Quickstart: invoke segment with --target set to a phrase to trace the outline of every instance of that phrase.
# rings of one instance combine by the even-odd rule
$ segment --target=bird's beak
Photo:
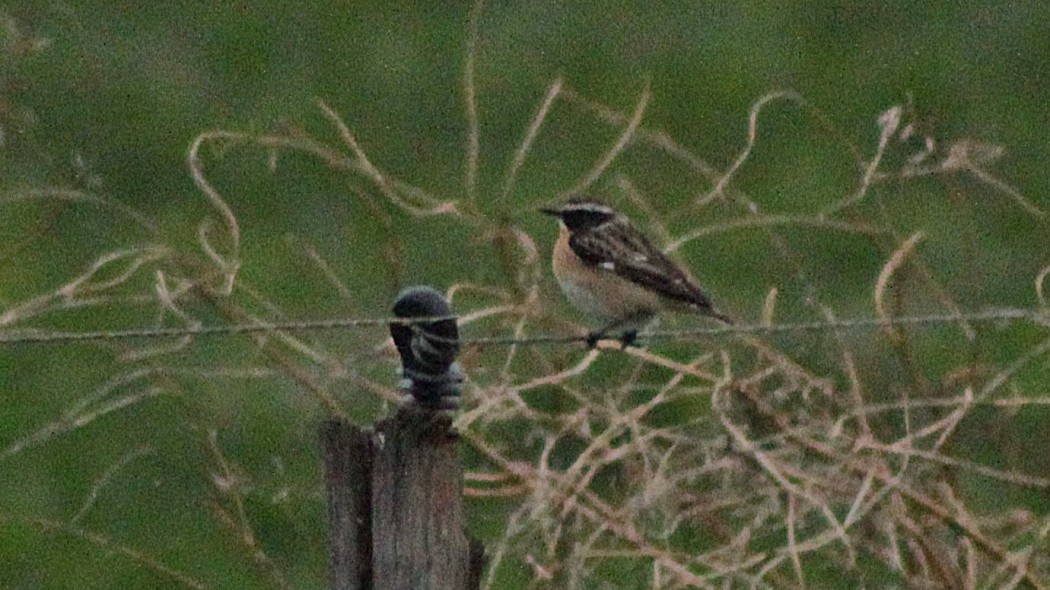
[[[545,214],[557,217],[561,217],[562,211],[558,208],[542,207],[538,209],[538,211]]]

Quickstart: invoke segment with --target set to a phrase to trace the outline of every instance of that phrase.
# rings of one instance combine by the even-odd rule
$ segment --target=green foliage
[[[555,227],[535,210],[585,184],[631,215],[701,279],[718,304],[743,322],[804,323],[842,319],[1039,308],[1048,263],[1046,143],[1050,9],[1039,3],[987,5],[581,2],[494,3],[482,7],[471,38],[469,6],[445,3],[159,3],[136,7],[84,0],[64,3],[12,2],[0,12],[0,338],[42,333],[270,322],[300,319],[386,317],[395,294],[406,285],[426,282],[447,290],[460,315],[465,338],[581,335],[585,329],[557,292],[546,263]],[[879,587],[886,584],[961,587],[970,567],[977,586],[1046,585],[1047,474],[1046,445],[1047,322],[1045,316],[997,323],[958,321],[698,336],[694,318],[666,317],[636,351],[561,343],[468,345],[460,359],[470,377],[460,427],[466,446],[471,527],[495,556],[485,582],[491,588]],[[395,361],[382,324],[339,330],[0,345],[0,583],[1,587],[324,587],[326,537],[315,427],[328,414],[369,425],[397,402]],[[467,89],[476,100],[478,152],[472,153]],[[643,115],[630,140],[616,147],[636,110]],[[1006,553],[1031,551],[1031,560],[1007,564]]]

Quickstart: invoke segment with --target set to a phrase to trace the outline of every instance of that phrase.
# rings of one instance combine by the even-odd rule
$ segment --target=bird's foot
[[[631,330],[622,333],[619,339],[621,346],[621,350],[631,346],[635,346],[638,338],[638,330]],[[589,332],[585,338],[585,342],[590,349],[596,348],[599,341],[608,335],[606,331]]]
[[[638,330],[630,330],[632,331],[627,331],[622,334],[620,339],[621,345],[621,349],[625,349],[630,346],[634,346],[636,344],[638,336]]]
[[[585,338],[585,341],[589,349],[593,349],[597,347],[597,342],[605,336],[604,332],[597,331],[599,332],[589,332]]]

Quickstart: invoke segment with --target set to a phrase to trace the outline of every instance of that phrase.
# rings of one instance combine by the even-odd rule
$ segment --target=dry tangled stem
[[[983,336],[988,326],[976,326],[916,253],[922,232],[898,242],[874,285],[875,311],[886,327],[869,337],[833,328],[839,318],[814,295],[809,304],[828,324],[829,353],[820,359],[794,360],[784,348],[751,336],[696,343],[701,352],[685,356],[605,346],[568,366],[512,347],[500,364],[505,370],[475,385],[476,400],[458,423],[490,465],[472,473],[472,497],[505,496],[519,500],[496,547],[488,585],[497,587],[501,567],[528,566],[537,585],[554,587],[801,588],[832,581],[917,588],[1048,587],[1050,517],[1019,506],[985,507],[958,488],[961,480],[979,480],[986,485],[1050,493],[1050,478],[992,467],[952,452],[959,426],[978,407],[1040,409],[1040,392],[1018,390],[1016,375],[1046,360],[1050,337],[1005,365],[987,366],[984,359],[928,378],[914,334],[892,323],[905,302],[895,284],[911,280],[933,295],[951,317],[941,327],[970,342]],[[570,193],[589,187],[625,148],[643,146],[661,151],[708,178],[715,188],[696,199],[699,206],[728,197],[744,214],[726,225],[767,231],[772,248],[790,270],[799,259],[775,229],[784,226],[844,229],[860,236],[890,230],[835,216],[865,199],[876,182],[958,171],[960,141],[936,164],[932,140],[899,171],[883,170],[878,163],[902,127],[900,108],[892,108],[878,120],[883,131],[873,159],[859,162],[860,188],[816,217],[787,219],[763,215],[758,204],[731,188],[731,178],[743,166],[758,135],[757,119],[763,108],[775,100],[805,101],[792,93],[774,93],[755,102],[746,147],[726,173],[719,174],[665,135],[638,127],[646,96],[631,116],[585,100],[555,81],[508,175],[511,179],[556,95],[624,130],[614,146]],[[881,339],[906,368],[896,377],[866,375],[857,365],[864,348]],[[1036,217],[1044,213],[999,179],[988,184]],[[528,424],[524,439],[500,437],[508,424]],[[773,324],[776,294],[772,291],[762,318]],[[520,367],[552,366],[547,372],[521,374]],[[1045,312],[1036,311],[1027,320],[1046,327]],[[1041,298],[1045,270],[1035,282]],[[515,334],[529,334],[522,319]],[[599,364],[606,353],[619,361]],[[909,267],[910,279],[895,276]]]
[[[496,588],[509,570],[526,567],[533,587],[802,588],[832,580],[917,588],[1050,588],[1049,516],[1015,505],[988,508],[960,485],[961,481],[1050,494],[1050,478],[990,466],[954,452],[959,427],[979,407],[1019,413],[1046,404],[1017,378],[1047,357],[1050,336],[1006,362],[980,358],[934,374],[916,343],[922,336],[891,322],[919,291],[956,319],[940,327],[972,342],[992,329],[972,322],[922,258],[922,232],[901,238],[881,222],[843,215],[871,197],[873,186],[930,175],[965,173],[1036,218],[1045,212],[985,169],[998,151],[966,139],[939,151],[932,139],[900,169],[885,169],[882,156],[913,131],[896,106],[879,118],[880,136],[872,158],[856,158],[859,182],[849,194],[815,215],[770,215],[733,184],[760,137],[760,115],[783,100],[820,115],[795,93],[773,93],[758,100],[751,111],[745,146],[724,173],[666,135],[643,126],[648,89],[629,113],[588,100],[557,79],[548,89],[508,166],[497,204],[508,205],[529,154],[558,104],[618,130],[612,145],[563,195],[585,191],[602,182],[620,159],[634,156],[668,158],[697,179],[696,210],[723,202],[737,215],[677,237],[651,218],[673,251],[713,233],[758,232],[791,278],[804,286],[811,316],[827,322],[822,354],[799,354],[792,336],[775,341],[744,333],[722,338],[695,338],[683,345],[621,351],[611,344],[590,352],[562,346],[469,346],[463,357],[473,376],[457,426],[477,455],[468,477],[471,499],[500,498],[509,505],[502,536],[491,544],[487,587]],[[242,229],[232,207],[208,179],[201,147],[237,143],[273,150],[311,153],[337,173],[365,180],[378,210],[416,217],[442,215],[462,223],[493,244],[505,271],[501,284],[457,283],[448,290],[468,335],[497,332],[517,338],[569,329],[540,304],[553,295],[537,242],[527,231],[491,214],[477,186],[480,148],[476,120],[470,126],[464,199],[442,198],[400,180],[373,163],[339,115],[322,101],[318,107],[340,140],[329,144],[298,131],[265,136],[210,131],[197,139],[190,152],[191,173],[221,222],[200,225],[198,266],[169,266],[170,250],[157,246],[106,254],[82,274],[51,293],[8,308],[0,317],[0,326],[17,325],[45,312],[136,301],[155,306],[159,317],[191,326],[200,324],[186,302],[203,296],[233,322],[272,322],[282,311],[240,280]],[[785,228],[836,231],[865,240],[890,236],[883,269],[871,287],[883,330],[862,333],[834,327],[839,319],[780,232]],[[340,353],[289,332],[251,335],[269,364],[214,367],[214,372],[246,379],[292,378],[330,413],[347,413],[332,391],[348,381],[385,403],[397,399],[391,384],[348,370]],[[178,368],[163,361],[195,343],[189,336],[168,346],[125,350],[122,361],[155,363],[130,370],[72,407],[68,415],[7,445],[0,459],[11,457],[109,413],[150,400],[171,385]],[[208,430],[217,493],[214,517],[249,549],[260,569],[280,588],[291,584],[254,535],[238,467]],[[660,210],[623,174],[614,183],[642,212]],[[144,272],[152,271],[151,291],[121,299],[115,294]],[[899,375],[873,374],[868,348],[888,356]],[[191,587],[204,584],[144,555],[146,565]],[[770,325],[778,323],[778,292],[772,289],[759,316]],[[304,256],[345,292],[319,253],[309,249]],[[1036,291],[1045,313],[1045,270],[1036,278]],[[1037,310],[1024,319],[1045,329],[1049,323]],[[152,385],[124,394],[129,382]]]
[[[896,282],[917,281],[955,320],[942,327],[973,341],[984,333],[936,281],[918,252],[923,233],[896,241],[874,286],[875,310],[885,329],[861,337],[837,326],[836,314],[814,294],[808,303],[828,325],[829,353],[819,361],[795,359],[782,347],[752,335],[694,342],[701,352],[602,349],[576,353],[518,345],[467,352],[476,374],[458,427],[483,459],[469,475],[471,497],[504,497],[514,501],[502,538],[492,547],[488,587],[498,587],[502,570],[528,566],[535,584],[571,588],[612,583],[625,567],[631,582],[653,588],[806,587],[817,579],[885,581],[901,587],[1046,587],[1049,564],[1045,553],[1050,517],[1020,507],[980,508],[956,488],[959,479],[976,479],[993,485],[1050,492],[1050,478],[990,467],[951,452],[953,436],[974,408],[986,406],[1015,409],[1039,406],[1041,400],[1013,386],[1016,375],[1046,356],[1050,338],[1004,366],[961,366],[928,380],[913,335],[891,322],[905,302]],[[892,108],[878,120],[882,130],[874,157],[857,163],[861,179],[856,191],[814,217],[769,216],[731,184],[757,140],[761,109],[781,99],[806,104],[797,94],[775,93],[760,99],[752,110],[746,147],[726,173],[719,173],[663,134],[640,125],[648,92],[630,115],[585,100],[559,79],[552,84],[508,169],[501,199],[510,198],[516,178],[556,101],[563,100],[622,130],[608,152],[564,194],[588,190],[626,150],[648,147],[676,160],[710,181],[714,188],[697,198],[698,207],[726,198],[740,209],[742,217],[668,241],[674,249],[711,232],[749,229],[765,233],[775,254],[806,283],[798,258],[778,232],[781,227],[832,229],[866,237],[893,231],[836,215],[864,200],[875,183],[960,170],[958,142],[938,165],[934,151],[914,156],[900,171],[882,170],[880,160],[902,128],[900,108]],[[550,323],[537,309],[544,283],[541,257],[531,235],[484,216],[474,201],[461,205],[400,184],[371,164],[344,124],[337,125],[352,155],[341,161],[335,151],[297,139],[298,146],[371,179],[389,204],[410,215],[449,214],[514,247],[506,276],[513,288],[462,282],[448,290],[454,300],[471,293],[497,300],[492,306],[463,311],[465,325],[492,319],[516,338],[534,335]],[[883,341],[905,369],[895,378],[874,380],[857,366],[865,338]],[[1043,212],[997,179],[991,186],[1036,216]],[[618,183],[643,210],[656,210],[621,176]],[[776,323],[776,291],[771,291],[762,316],[767,324]],[[476,181],[476,165],[467,169],[467,185]],[[1046,325],[1037,311],[1026,319]],[[1036,282],[1041,297],[1044,272]],[[908,280],[896,275],[908,267]]]

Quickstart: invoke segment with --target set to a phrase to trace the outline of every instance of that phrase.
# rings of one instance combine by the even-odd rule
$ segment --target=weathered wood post
[[[371,513],[373,452],[371,433],[340,421],[330,420],[322,424],[321,441],[323,451],[329,534],[329,587],[333,590],[372,590],[372,538]]]
[[[428,287],[413,287],[400,293],[393,309],[398,318],[442,318],[390,324],[391,335],[403,361],[401,389],[408,400],[394,416],[378,423],[372,433],[333,420],[322,427],[331,547],[329,565],[331,587],[340,590],[473,590],[479,587],[484,549],[466,536],[462,494],[463,480],[458,437],[451,429],[451,419],[445,411],[456,408],[462,375],[454,360],[459,351],[458,330],[449,305],[439,293]]]

